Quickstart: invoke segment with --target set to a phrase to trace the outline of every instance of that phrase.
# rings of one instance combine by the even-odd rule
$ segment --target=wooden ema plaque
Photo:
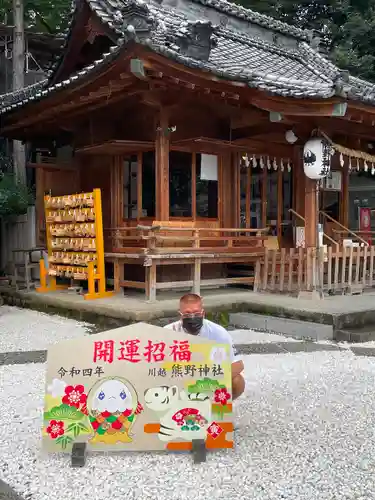
[[[67,285],[57,284],[56,278],[67,278],[71,280],[88,281],[88,292],[83,297],[88,300],[113,296],[113,292],[106,290],[104,251],[101,193],[100,189],[95,189],[91,193],[80,193],[55,197],[47,195],[44,199],[46,223],[46,235],[48,251],[48,270],[42,258],[40,262],[40,286],[37,291],[43,293],[68,288]]]
[[[143,323],[139,323],[79,339],[61,343],[48,349],[46,387],[43,432],[43,448],[50,452],[72,452],[79,447],[88,451],[129,451],[192,450],[201,448],[208,449],[233,448],[232,432],[231,365],[229,345],[218,345],[199,337],[180,333]]]

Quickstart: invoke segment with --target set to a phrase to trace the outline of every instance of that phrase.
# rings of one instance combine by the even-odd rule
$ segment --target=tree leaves
[[[21,215],[26,213],[29,205],[33,203],[33,198],[27,187],[18,182],[13,174],[7,173],[0,173],[0,216],[17,215]]]
[[[70,20],[71,0],[25,0],[24,3],[25,29],[29,29],[33,31],[57,34],[62,32],[68,27]],[[7,21],[10,26],[12,23],[12,0],[2,0],[0,8],[0,21],[4,21],[7,14]]]

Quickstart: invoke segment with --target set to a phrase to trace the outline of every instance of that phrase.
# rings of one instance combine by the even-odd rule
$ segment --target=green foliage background
[[[29,205],[33,203],[33,198],[27,186],[18,183],[13,174],[7,173],[3,174],[0,174],[0,217],[12,215],[22,215],[26,213]]]
[[[62,33],[69,24],[69,14],[71,10],[71,0],[24,0],[25,28],[33,30],[37,32],[43,32],[55,34]],[[0,0],[0,22],[4,22],[7,13],[8,20],[8,24],[12,25],[12,0]]]

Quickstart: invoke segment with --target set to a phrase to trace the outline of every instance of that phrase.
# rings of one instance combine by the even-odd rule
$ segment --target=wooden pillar
[[[169,207],[170,203],[169,196],[169,154],[170,144],[168,128],[169,126],[169,122],[167,112],[162,108],[159,112],[159,122],[156,133],[155,155],[156,159],[156,220],[163,221],[169,220]]]
[[[234,186],[232,187],[232,191],[233,201],[232,205],[234,208],[233,213],[234,211],[232,222],[234,228],[240,228],[240,154],[236,153],[232,153],[232,169],[234,182]]]
[[[317,181],[310,179],[306,177],[305,182],[305,248],[316,248],[317,238],[317,222],[318,224],[317,215],[317,196],[316,198]]]
[[[302,154],[302,149],[299,147],[295,147],[293,157],[293,168],[292,172],[293,178],[293,209],[303,217],[305,213],[305,206],[304,202],[305,194],[305,177],[303,169]],[[298,217],[296,222],[299,227],[304,224]]]
[[[238,227],[234,222],[236,218],[235,214],[236,210],[236,198],[232,199],[232,196],[235,197],[234,191],[235,186],[234,185],[236,181],[233,182],[234,176],[232,172],[232,167],[234,163],[230,152],[225,152],[221,157],[221,174],[219,188],[219,196],[218,203],[220,208],[219,213],[220,226],[225,228],[234,226],[232,227]]]
[[[118,227],[122,225],[123,213],[123,185],[124,181],[123,176],[123,156],[114,156],[111,162],[110,171],[111,201],[110,205],[111,215],[111,227],[113,228]]]
[[[340,195],[340,221],[345,227],[349,227],[349,172],[349,168],[346,162],[342,170],[342,187]]]
[[[277,180],[277,235],[280,247],[282,247],[282,232],[283,210],[283,173],[279,164],[277,175],[278,175]]]
[[[268,170],[266,165],[265,165],[262,172],[262,181],[261,194],[262,200],[261,207],[262,205],[261,221],[261,225],[264,229],[267,225],[267,208],[268,204],[267,199],[267,191],[268,193],[267,186]]]

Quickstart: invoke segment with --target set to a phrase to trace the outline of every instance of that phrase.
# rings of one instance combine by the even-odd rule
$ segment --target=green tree
[[[69,23],[69,15],[71,8],[71,0],[24,0],[25,28],[38,32],[45,32],[53,34],[60,33],[65,30]],[[12,16],[12,0],[2,0],[0,8],[0,22],[4,22],[7,17],[8,24],[11,24]]]

